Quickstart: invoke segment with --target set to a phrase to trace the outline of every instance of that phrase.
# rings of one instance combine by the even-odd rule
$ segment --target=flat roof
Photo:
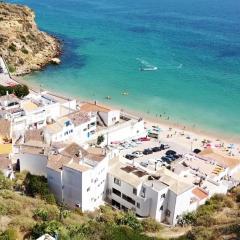
[[[236,158],[224,155],[224,154],[216,150],[210,149],[206,149],[204,150],[197,155],[199,155],[205,158],[215,161],[216,163],[226,167],[233,168],[238,167],[236,166],[240,165],[240,158]]]
[[[70,169],[76,170],[82,172],[84,172],[90,169],[91,169],[91,167],[84,164],[74,162],[73,160],[72,162],[70,162],[68,163],[63,165],[63,167],[72,168]]]
[[[202,200],[208,197],[208,194],[202,189],[198,187],[197,187],[193,189],[192,192],[199,200]]]
[[[113,110],[111,109],[101,105],[90,103],[85,103],[80,106],[81,111],[90,112],[109,112]]]
[[[77,126],[87,122],[91,120],[90,119],[89,113],[82,111],[76,111],[72,113],[71,113],[65,116],[67,117],[71,120],[74,125]]]
[[[26,101],[25,101],[21,103],[21,107],[26,111],[32,111],[38,109],[38,105],[34,103],[30,100]]]
[[[148,176],[149,175],[139,175],[139,176],[134,174],[134,171],[133,171],[130,172],[126,171],[126,167],[131,165],[125,164],[124,164],[118,161],[117,163],[113,164],[111,168],[109,169],[109,173],[113,176],[125,182],[134,187],[138,187],[139,185],[140,184],[147,180]]]

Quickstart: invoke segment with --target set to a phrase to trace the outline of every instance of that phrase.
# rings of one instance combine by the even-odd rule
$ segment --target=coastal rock
[[[60,63],[60,59],[57,58],[60,54],[61,49],[59,41],[54,37],[46,33],[39,30],[35,22],[35,15],[33,11],[29,8],[25,6],[13,4],[4,3],[0,3],[0,55],[4,58],[8,65],[9,71],[14,75],[21,75],[29,73],[33,71],[40,70],[46,65],[53,62],[53,59],[56,59],[55,63]]]

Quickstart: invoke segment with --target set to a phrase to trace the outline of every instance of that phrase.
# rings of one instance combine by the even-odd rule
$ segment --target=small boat
[[[140,67],[140,71],[154,71],[158,70],[158,68],[154,66],[150,66],[152,67]]]
[[[128,96],[128,92],[122,92],[121,95]]]
[[[111,96],[106,96],[105,99],[110,100],[111,100]]]

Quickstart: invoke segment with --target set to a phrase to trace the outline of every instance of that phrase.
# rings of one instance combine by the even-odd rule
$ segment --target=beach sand
[[[150,128],[155,125],[161,129],[160,134],[160,138],[163,142],[167,142],[179,145],[186,149],[192,150],[196,148],[203,149],[203,142],[208,142],[209,146],[216,148],[221,149],[221,151],[228,155],[240,156],[240,137],[224,135],[215,133],[210,133],[202,129],[200,129],[194,126],[191,127],[183,124],[176,123],[168,118],[167,116],[157,116],[155,117],[149,114],[139,112],[135,112],[124,108],[124,109],[114,104],[113,105],[109,100],[109,104],[99,102],[99,104],[104,105],[111,108],[120,109],[128,114],[139,117],[144,119],[146,128]],[[31,91],[36,92],[44,91],[48,91],[48,93],[60,98],[66,99],[70,99],[72,97],[65,95],[65,96],[61,93],[50,91],[47,89],[43,89],[40,85],[29,82],[20,77],[13,77],[13,79],[19,83],[28,85]],[[87,102],[80,97],[75,98],[80,102]],[[230,144],[235,144],[234,149],[229,149]],[[222,145],[224,147],[218,147]]]

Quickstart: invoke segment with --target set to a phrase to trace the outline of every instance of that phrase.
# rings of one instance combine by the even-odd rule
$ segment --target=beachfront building
[[[96,103],[84,103],[79,106],[81,110],[81,111],[95,113],[97,117],[97,121],[99,125],[103,126],[108,127],[112,126],[120,122],[120,111],[118,110],[114,110],[107,107],[103,106],[100,105],[95,102]]]
[[[0,118],[9,120],[11,123],[11,135],[16,139],[23,135],[25,130],[30,129],[37,129],[41,128],[51,121],[69,113],[76,110],[76,100],[70,100],[57,98],[44,92],[37,94],[30,94],[23,99],[19,99],[12,95],[7,95],[0,98]]]
[[[103,204],[106,192],[106,180],[109,160],[114,157],[113,152],[107,152],[105,149],[92,147],[84,148],[74,143],[72,143],[59,152],[51,155],[48,162],[47,169],[47,177],[50,188],[56,197],[58,201],[66,204],[71,207],[79,208],[83,211],[91,211]]]
[[[78,110],[73,112],[58,119],[52,123],[47,125],[44,129],[44,135],[47,143],[50,144],[53,142],[59,142],[74,141],[80,143],[82,143],[92,139],[94,136],[96,132],[96,115],[90,112],[86,113]]]

